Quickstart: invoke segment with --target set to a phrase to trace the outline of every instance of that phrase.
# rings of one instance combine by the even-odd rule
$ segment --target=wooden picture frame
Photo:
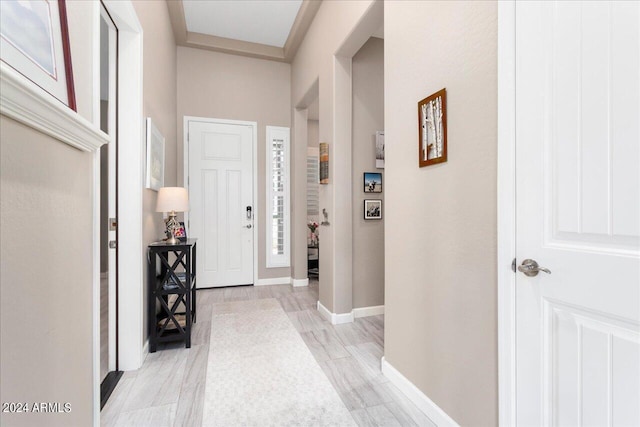
[[[447,127],[446,104],[446,88],[443,89],[425,98],[418,103],[418,118],[419,138],[418,143],[419,167],[442,163],[447,161]]]
[[[165,147],[165,139],[153,122],[151,118],[146,118],[146,188],[157,191],[164,186]]]
[[[324,185],[329,184],[329,144],[325,142],[321,142],[319,145],[319,184]]]
[[[0,28],[0,60],[12,68],[41,89],[76,112],[76,104],[65,0],[31,1],[30,2],[0,1],[0,13],[2,24]]]
[[[377,172],[363,172],[363,189],[365,193],[382,193],[382,174]]]
[[[375,141],[376,161],[376,169],[384,169],[385,159],[385,131],[376,131]]]
[[[364,199],[364,208],[363,212],[365,220],[382,220],[382,199],[368,199],[370,200]]]

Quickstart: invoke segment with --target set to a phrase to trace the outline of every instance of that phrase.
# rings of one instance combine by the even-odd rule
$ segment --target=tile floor
[[[101,414],[101,426],[200,426],[202,422],[203,405],[211,323],[212,304],[219,302],[273,298],[278,300],[359,426],[435,426],[430,420],[380,373],[380,360],[383,354],[384,336],[384,316],[374,316],[356,319],[354,323],[333,325],[323,319],[316,309],[318,294],[318,281],[311,281],[309,287],[293,288],[288,285],[224,288],[198,291],[198,314],[192,332],[192,347],[186,350],[182,344],[165,344],[155,353],[148,355],[141,369],[125,373]]]

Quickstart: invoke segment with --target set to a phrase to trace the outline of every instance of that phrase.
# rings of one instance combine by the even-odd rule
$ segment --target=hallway
[[[272,298],[277,299],[355,420],[359,426],[430,426],[434,424],[380,373],[380,359],[383,355],[384,335],[384,316],[357,318],[354,323],[332,325],[321,317],[315,308],[318,295],[318,281],[311,281],[308,287],[294,288],[288,285],[224,288],[198,291],[198,317],[192,333],[192,348],[187,350],[180,344],[167,345],[156,353],[149,354],[140,370],[125,373],[101,414],[101,426],[200,426],[202,421],[212,311],[215,303]]]

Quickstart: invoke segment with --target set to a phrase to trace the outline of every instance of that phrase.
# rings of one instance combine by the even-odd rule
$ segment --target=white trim
[[[103,4],[118,28],[119,34],[119,68],[118,107],[119,129],[118,138],[122,148],[119,156],[128,160],[120,163],[118,179],[123,182],[140,184],[123,186],[119,196],[120,209],[119,226],[124,231],[120,235],[120,257],[119,270],[121,274],[119,325],[119,369],[132,370],[141,366],[145,355],[143,343],[144,332],[142,315],[145,307],[143,303],[142,185],[143,169],[143,132],[142,119],[143,86],[142,69],[143,63],[142,40],[142,28],[130,0],[105,0]],[[76,129],[71,137],[81,138],[80,149],[86,149],[92,145],[96,148],[109,141],[109,136],[98,130],[100,122],[99,94],[100,32],[100,3],[94,1],[91,18],[93,25],[92,37],[93,59],[92,112],[93,126],[68,110],[41,112],[47,108],[43,100],[32,100],[33,104],[29,106],[30,114],[36,118],[36,113],[49,114],[45,129],[37,128],[47,134],[75,146],[71,141],[65,140],[70,135],[58,133],[58,128],[64,125],[72,115],[85,129]],[[100,268],[99,253],[100,231],[99,209],[100,179],[99,154],[94,158],[93,201],[93,335],[93,426],[100,426],[100,380],[99,376],[100,356]],[[11,93],[6,91],[5,78],[8,74],[3,71],[0,97],[2,101],[2,113],[15,118],[12,113],[5,111],[5,98],[11,98]]]
[[[352,311],[354,318],[358,318],[371,316],[382,315],[384,314],[384,305],[380,305],[378,306],[371,306],[358,308],[354,308]]]
[[[100,191],[100,150],[93,152],[93,180],[92,184],[93,208],[92,216],[93,232],[93,254],[92,266],[93,270],[92,303],[92,351],[93,367],[92,365],[93,381],[93,426],[100,426],[100,405],[101,401],[100,378],[100,307],[101,282],[102,274],[108,273],[100,273]]]
[[[0,113],[82,151],[95,151],[108,142],[108,136],[95,125],[57,100],[46,93],[19,73],[3,62],[0,62]]]
[[[251,126],[253,131],[252,137],[253,139],[252,149],[253,153],[252,157],[253,165],[253,187],[252,191],[253,217],[253,259],[253,284],[258,283],[258,251],[259,221],[256,220],[259,211],[258,198],[258,168],[257,153],[258,149],[257,144],[258,140],[257,131],[257,122],[210,118],[191,116],[184,116],[183,119],[183,185],[189,191],[189,121],[195,121],[211,123]],[[189,233],[189,212],[184,212],[184,219]]]
[[[290,185],[291,181],[290,170],[291,159],[290,138],[290,128],[286,127],[266,126],[265,162],[266,166],[266,175],[265,180],[266,190],[265,195],[266,199],[265,218],[266,268],[275,268],[290,267],[291,252],[290,199]],[[276,255],[272,253],[273,235],[271,224],[271,216],[274,191],[272,183],[273,165],[272,159],[273,139],[279,137],[283,139],[283,148],[285,159],[284,170],[285,180],[283,192],[284,194],[283,209],[284,241],[284,250],[282,255]]]
[[[438,427],[459,427],[459,424],[437,405],[425,394],[420,390],[408,379],[382,357],[381,362],[381,369],[384,376],[394,385],[412,402]]]
[[[337,314],[330,311],[319,301],[317,301],[317,309],[324,318],[334,325],[353,322],[355,318],[359,318],[384,314],[384,305],[355,308],[349,313]]]
[[[279,277],[281,278],[276,278],[258,279],[254,285],[255,286],[259,286],[282,285],[289,285],[293,282],[292,281],[291,277]]]
[[[318,299],[317,304],[317,311],[328,321],[333,324],[332,319],[333,319],[332,312],[330,312]]]
[[[292,281],[291,283],[293,287],[305,287],[309,285],[309,280],[308,278],[302,279],[293,279],[292,277]]]
[[[353,312],[348,312],[350,313],[344,313],[340,314],[332,313],[332,324],[336,325],[338,324],[353,323],[354,321],[354,317]]]
[[[498,139],[497,162],[497,230],[498,314],[498,369],[499,425],[504,426],[516,425],[516,356],[515,352],[516,334],[515,289],[515,275],[511,269],[511,262],[516,257],[515,170],[515,18],[515,1],[503,1],[498,3]]]
[[[253,242],[254,256],[253,279],[254,284],[258,281],[259,265],[259,250],[258,246],[259,242],[259,221],[257,220],[259,211],[260,211],[258,201],[258,126],[257,122],[236,122],[239,123],[243,123],[250,124],[253,128],[253,176],[253,205]]]
[[[354,315],[353,311],[348,313],[339,314],[333,313],[329,310],[319,301],[317,301],[317,309],[324,318],[332,324],[335,325],[339,324],[352,323],[354,320]]]

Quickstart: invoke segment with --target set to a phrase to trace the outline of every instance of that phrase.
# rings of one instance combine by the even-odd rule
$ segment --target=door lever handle
[[[525,259],[522,263],[522,265],[518,266],[518,270],[524,274],[529,277],[533,277],[537,276],[540,271],[545,272],[543,273],[551,274],[551,272],[548,268],[540,267],[539,265],[535,260],[529,259]]]
[[[252,225],[250,224],[247,225],[242,227],[244,228],[251,229],[252,227]]]

